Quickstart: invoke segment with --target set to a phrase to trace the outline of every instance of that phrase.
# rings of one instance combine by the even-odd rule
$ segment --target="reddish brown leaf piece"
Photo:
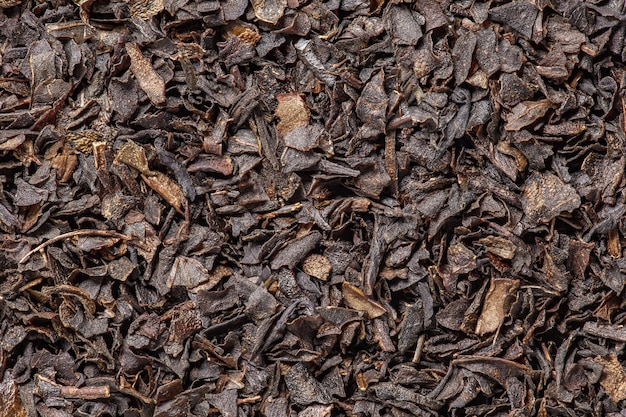
[[[150,59],[146,58],[138,46],[133,43],[126,43],[126,50],[130,58],[130,68],[140,85],[152,103],[157,106],[163,105],[166,101],[165,90],[165,83],[152,66]]]
[[[600,383],[614,403],[618,403],[626,398],[626,371],[615,354],[612,353],[607,355],[594,358],[594,361],[601,364],[603,368]]]
[[[581,203],[580,197],[572,186],[563,182],[560,178],[551,173],[539,173],[535,172],[525,182],[521,200],[524,212],[531,222],[548,222],[561,213],[565,211],[569,212],[579,207]]]
[[[476,333],[481,336],[485,334],[495,332],[502,324],[510,306],[513,296],[519,287],[519,280],[503,279],[492,279],[490,287],[485,297],[481,313],[476,324]]]
[[[386,309],[378,303],[370,299],[361,289],[350,283],[344,282],[342,285],[342,293],[345,301],[348,306],[356,310],[364,311],[368,318],[372,319],[381,316],[386,313]]]
[[[13,377],[13,372],[6,372],[3,379],[0,383],[0,417],[25,417],[28,415],[22,401],[18,387]]]
[[[545,115],[551,106],[549,100],[542,100],[534,102],[530,101],[521,102],[513,108],[511,113],[505,115],[506,120],[505,129],[508,131],[517,131],[533,123]]]

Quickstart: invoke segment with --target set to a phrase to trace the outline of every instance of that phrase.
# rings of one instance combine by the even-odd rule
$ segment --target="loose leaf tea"
[[[350,417],[462,416],[621,416],[626,406],[625,308],[626,160],[626,2],[619,0],[364,1],[360,0],[38,0],[0,0],[0,416],[155,417],[185,416]]]

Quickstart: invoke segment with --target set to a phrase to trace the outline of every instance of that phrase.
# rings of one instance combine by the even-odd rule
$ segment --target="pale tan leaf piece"
[[[488,236],[477,240],[477,244],[478,243],[485,246],[488,252],[489,252],[504,259],[513,259],[516,252],[516,246],[510,241],[504,238],[497,236]]]
[[[522,207],[525,214],[531,222],[548,222],[558,215],[562,212],[569,212],[579,207],[581,203],[580,197],[573,186],[565,183],[557,176],[551,173],[540,173],[534,172],[525,182],[521,198]]]
[[[185,199],[181,186],[164,174],[163,173],[150,170],[144,148],[134,142],[129,140],[126,144],[121,147],[115,158],[116,163],[124,163],[140,172],[143,180],[149,186],[181,214],[183,214],[183,203]]]
[[[252,0],[252,4],[256,17],[260,20],[264,22],[270,23],[275,25],[283,17],[284,11],[287,6],[287,0]]]
[[[503,279],[492,279],[489,290],[486,294],[481,313],[478,319],[475,332],[479,335],[495,332],[502,324],[507,313],[515,293],[519,287],[519,280]]]
[[[276,97],[278,104],[274,115],[280,119],[280,120],[276,127],[279,133],[283,134],[297,127],[305,126],[309,124],[310,114],[308,107],[300,94],[278,94]]]
[[[166,102],[165,89],[165,83],[152,66],[150,59],[146,58],[136,44],[132,43],[126,43],[126,49],[130,59],[130,68],[137,80],[141,89],[145,92],[152,103],[157,106],[164,104]]]
[[[527,101],[520,103],[513,108],[511,113],[506,115],[506,120],[505,129],[509,131],[517,131],[531,124],[540,118],[544,116],[550,107],[550,102],[546,99],[533,102],[531,101]]]
[[[0,9],[8,8],[21,4],[21,0],[0,0]]]
[[[4,374],[4,378],[0,383],[0,417],[27,417],[27,412],[22,402],[18,387],[13,377],[12,372],[8,372]]]
[[[372,300],[360,289],[354,285],[347,282],[342,283],[342,294],[347,305],[351,308],[357,310],[364,311],[367,317],[371,319],[381,316],[386,313],[385,308],[378,303]]]
[[[311,254],[304,259],[302,264],[302,268],[304,272],[311,276],[321,280],[326,281],[330,274],[332,267],[330,262],[325,256],[317,254]]]
[[[128,4],[130,11],[132,17],[136,17],[142,19],[148,19],[156,15],[164,10],[164,0],[126,0],[127,5]]]
[[[184,195],[181,187],[175,182],[164,174],[157,172],[151,172],[148,174],[141,174],[142,179],[157,193],[181,214],[184,214],[182,207],[184,199]]]
[[[131,140],[130,140],[120,148],[115,158],[116,162],[121,162],[135,169],[141,173],[145,174],[149,172],[148,161],[146,156],[145,149]]]
[[[594,361],[602,364],[603,368],[600,383],[614,403],[618,403],[626,398],[626,373],[624,368],[618,360],[615,354],[612,353],[607,355],[594,358]]]

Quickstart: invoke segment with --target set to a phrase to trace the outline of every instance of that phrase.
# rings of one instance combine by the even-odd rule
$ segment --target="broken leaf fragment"
[[[181,256],[176,258],[173,266],[170,272],[167,283],[168,288],[179,287],[184,287],[189,290],[193,290],[202,284],[202,290],[209,290],[219,283],[223,278],[232,274],[232,269],[221,265],[217,266],[213,272],[209,272],[205,266],[199,260],[187,257]]]
[[[181,186],[164,174],[159,172],[149,170],[148,162],[144,148],[130,140],[117,152],[115,159],[117,163],[121,162],[139,171],[144,182],[162,197],[166,201],[175,208],[178,213],[183,214],[183,203],[185,199]]]
[[[360,289],[354,285],[348,282],[344,282],[342,285],[342,294],[347,305],[351,308],[357,310],[364,311],[368,318],[372,319],[381,316],[387,312],[384,307],[378,303],[372,300]]]
[[[330,274],[332,266],[329,260],[325,256],[317,254],[311,254],[304,259],[302,266],[303,271],[309,275],[321,280],[326,281]]]
[[[136,44],[132,43],[126,44],[126,50],[130,58],[130,69],[136,78],[141,88],[147,95],[150,101],[156,106],[162,105],[166,102],[165,89],[165,83],[152,66],[150,59],[146,58]]]
[[[306,368],[302,362],[298,362],[287,371],[284,377],[286,386],[290,393],[291,399],[295,404],[302,405],[308,405],[313,403],[328,404],[332,402],[332,398],[323,385],[317,381],[314,377]]]
[[[545,100],[533,101],[525,101],[518,104],[512,109],[511,113],[506,114],[506,120],[505,129],[508,131],[517,131],[533,123],[545,115],[550,107],[550,102],[546,98]]]
[[[599,356],[594,359],[595,362],[600,363],[603,367],[600,383],[614,403],[618,403],[626,398],[626,372],[614,353],[603,356]]]
[[[115,158],[117,162],[121,162],[137,170],[141,173],[148,173],[149,171],[148,162],[144,148],[130,140],[120,148]]]
[[[486,246],[487,251],[501,258],[506,259],[513,259],[516,251],[516,246],[512,242],[507,239],[497,236],[488,236],[477,240],[477,243]]]
[[[183,214],[183,207],[184,195],[181,187],[175,182],[164,174],[157,172],[153,172],[146,174],[141,174],[141,176],[144,181],[149,186],[174,208],[178,213]]]
[[[565,211],[569,212],[579,207],[581,203],[580,197],[572,186],[563,182],[560,178],[553,174],[549,173],[539,173],[535,172],[526,180],[521,199],[522,207],[525,214],[531,222],[548,222],[561,213]]]
[[[484,300],[482,310],[477,322],[475,332],[479,335],[495,332],[502,324],[508,311],[514,295],[520,284],[519,280],[505,279],[492,279],[489,289]]]
[[[253,0],[252,4],[256,17],[260,20],[264,22],[270,23],[275,25],[283,17],[284,11],[287,6],[287,0]]]
[[[517,0],[494,8],[489,11],[492,20],[501,23],[507,24],[518,33],[527,39],[531,38],[533,34],[533,29],[539,10],[531,1]]]
[[[309,109],[300,94],[278,94],[276,97],[278,104],[274,115],[280,119],[280,120],[276,127],[279,133],[285,134],[286,133],[297,127],[309,125],[310,116]]]
[[[366,85],[356,104],[356,114],[363,124],[359,130],[358,136],[364,139],[368,139],[373,138],[380,134],[385,133],[385,125],[386,121],[385,117],[389,100],[384,89],[384,82],[385,80],[383,71],[379,71]]]
[[[132,17],[143,19],[148,19],[155,16],[159,13],[164,10],[164,0],[126,0]]]
[[[0,417],[27,417],[27,412],[23,404],[18,387],[13,376],[12,372],[6,372],[0,384]]]

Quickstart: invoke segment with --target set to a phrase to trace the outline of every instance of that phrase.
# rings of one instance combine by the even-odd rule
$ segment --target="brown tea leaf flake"
[[[287,6],[287,0],[252,0],[252,4],[256,17],[260,20],[264,22],[270,23],[275,25],[283,17],[284,11]]]
[[[342,285],[342,293],[345,301],[348,306],[349,307],[356,310],[364,311],[369,319],[372,319],[381,316],[387,312],[384,307],[378,303],[372,300],[360,289],[354,285],[348,282],[344,282]]]
[[[502,324],[510,306],[514,294],[519,287],[519,280],[503,279],[492,279],[489,289],[484,300],[482,310],[477,322],[475,332],[479,335],[495,332]]]
[[[66,139],[77,149],[81,152],[86,153],[92,153],[92,145],[102,142],[106,142],[104,136],[100,133],[93,130],[83,130],[85,131],[73,132],[68,132],[66,135]]]
[[[209,281],[210,277],[209,271],[198,260],[191,258],[181,256],[176,258],[167,281],[167,285],[170,289],[174,287],[181,286],[188,289],[192,289],[205,282]]]
[[[304,272],[311,276],[321,280],[326,281],[330,274],[332,267],[330,262],[325,256],[317,254],[311,254],[305,258],[302,264],[302,268]]]
[[[78,159],[75,153],[66,147],[68,146],[63,146],[62,151],[60,154],[54,156],[51,160],[51,168],[56,169],[56,173],[60,183],[67,183],[71,179],[78,164]]]
[[[505,129],[508,131],[517,131],[531,124],[540,118],[544,116],[550,107],[550,103],[548,99],[533,102],[531,101],[525,101],[520,103],[513,108],[511,113],[505,115],[507,123],[505,125]]]
[[[298,94],[278,94],[276,97],[278,104],[274,115],[280,119],[280,120],[276,127],[277,131],[282,134],[290,131],[297,127],[309,125],[310,112],[303,98]]]
[[[359,130],[358,136],[364,139],[372,138],[382,133],[385,133],[386,113],[389,100],[384,88],[384,82],[385,80],[383,71],[379,71],[366,85],[356,104],[356,114],[363,124]]]
[[[595,362],[600,363],[603,367],[600,383],[614,403],[618,403],[626,398],[626,372],[614,353],[612,353],[607,355],[594,358]]]
[[[157,172],[152,172],[149,174],[140,174],[145,183],[149,186],[173,207],[179,214],[184,214],[182,208],[184,197],[182,189],[178,184],[164,174]]]
[[[618,229],[613,229],[608,232],[607,241],[607,251],[612,258],[621,258],[621,246],[619,233]]]
[[[479,239],[476,243],[486,246],[487,251],[501,258],[506,259],[513,259],[516,251],[516,246],[509,240],[501,237],[495,236],[489,236]]]
[[[136,17],[142,19],[148,19],[156,15],[164,10],[164,0],[126,0],[127,5],[128,4],[130,11],[132,17]]]
[[[116,156],[115,161],[124,163],[129,166],[136,169],[141,173],[148,173],[149,171],[147,156],[144,148],[130,140],[120,148]]]
[[[566,211],[569,212],[579,207],[581,203],[580,197],[572,186],[563,182],[560,178],[553,174],[549,173],[539,173],[535,172],[526,180],[521,199],[522,207],[525,214],[531,222],[548,222],[562,212]]]
[[[0,0],[0,9],[10,8],[11,7],[21,4],[21,0]]]
[[[245,26],[238,24],[230,27],[227,32],[238,37],[248,44],[255,45],[261,40],[261,36],[256,28],[252,26]]]
[[[146,58],[136,44],[132,43],[126,44],[126,50],[130,58],[130,69],[136,78],[142,90],[145,92],[152,103],[157,106],[164,104],[166,102],[165,89],[165,83],[152,66],[150,59]]]
[[[12,372],[6,372],[3,379],[0,383],[0,416],[5,417],[27,417],[27,412],[23,404],[18,387],[13,377]]]

